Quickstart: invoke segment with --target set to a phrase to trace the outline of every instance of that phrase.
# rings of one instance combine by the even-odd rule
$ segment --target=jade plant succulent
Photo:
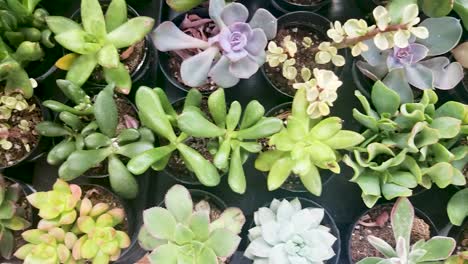
[[[54,186],[52,191],[35,193],[27,197],[31,204],[40,210],[39,216],[42,218],[38,224],[37,229],[33,229],[23,232],[22,236],[27,243],[21,247],[15,252],[15,256],[28,264],[57,263],[85,263],[90,262],[98,264],[106,264],[119,258],[122,250],[130,245],[130,239],[126,233],[117,229],[116,226],[122,223],[125,217],[124,211],[119,208],[111,208],[111,205],[104,203],[93,204],[86,196],[82,198],[82,191],[79,186],[67,183],[58,179]]]
[[[349,149],[361,143],[365,139],[360,134],[352,131],[342,130],[342,120],[337,117],[331,117],[324,119],[311,119],[307,112],[308,105],[305,88],[300,88],[295,95],[292,107],[292,113],[287,120],[287,127],[271,137],[269,141],[271,149],[260,154],[255,162],[255,166],[258,170],[266,172],[269,171],[268,180],[268,190],[274,190],[280,187],[286,180],[293,173],[299,176],[306,189],[315,195],[320,196],[322,189],[320,173],[319,169],[329,170],[335,173],[340,173],[340,166],[338,163],[341,158],[339,150]]]
[[[156,264],[162,263],[169,264],[183,263],[204,264],[211,264],[224,263],[236,250],[241,240],[239,234],[245,222],[245,218],[241,210],[237,208],[228,208],[220,215],[218,219],[210,219],[210,205],[205,201],[200,201],[207,204],[201,206],[195,204],[188,190],[184,187],[180,185],[174,185],[167,193],[165,197],[165,208],[161,207],[155,207],[145,210],[143,214],[143,220],[144,224],[139,233],[139,240],[141,247],[152,252],[149,256],[150,262]]]
[[[51,165],[60,165],[59,176],[66,181],[77,178],[107,159],[108,164],[107,169],[111,186],[114,191],[124,198],[131,199],[135,198],[138,192],[138,185],[134,177],[127,169],[124,163],[126,158],[131,158],[147,150],[153,148],[154,138],[150,130],[139,126],[139,122],[131,116],[124,114],[125,123],[119,125],[119,115],[114,92],[114,85],[109,85],[101,91],[92,102],[82,89],[69,81],[59,80],[58,85],[64,92],[77,106],[71,107],[55,101],[44,101],[45,106],[59,113],[59,119],[64,124],[46,121],[39,124],[36,129],[41,135],[49,137],[63,137],[63,140],[50,150],[47,159]]]
[[[200,182],[206,186],[217,186],[220,182],[220,176],[218,171],[214,165],[206,159],[198,152],[184,143],[189,137],[186,133],[181,133],[177,135],[174,129],[177,128],[177,114],[172,107],[169,100],[163,90],[159,88],[152,89],[147,87],[140,87],[136,94],[136,104],[139,111],[139,116],[142,124],[150,129],[157,135],[168,142],[166,145],[154,148],[146,151],[132,158],[127,165],[129,171],[136,175],[142,174],[150,168],[159,171],[163,170],[167,165],[170,158],[174,151],[178,151],[181,155],[188,169],[194,172]],[[187,99],[184,108],[195,108],[193,99]]]
[[[237,84],[240,79],[247,79],[257,72],[259,68],[266,61],[265,49],[268,39],[273,39],[277,31],[277,19],[265,9],[259,8],[253,16],[249,23],[246,22],[249,16],[248,8],[239,3],[232,3],[226,4],[224,0],[211,0],[209,10],[210,19],[216,24],[219,33],[207,40],[196,38],[186,34],[170,21],[164,22],[157,27],[152,36],[156,48],[161,51],[175,51],[189,49],[199,49],[203,51],[183,61],[180,74],[183,81],[187,86],[194,87],[202,86],[208,82],[208,77],[216,84],[222,87],[231,87]]]
[[[66,79],[81,87],[88,79],[98,65],[103,68],[104,76],[107,83],[115,83],[117,91],[126,94],[130,92],[132,82],[130,74],[123,63],[120,60],[119,49],[127,48],[141,41],[152,30],[154,23],[154,19],[142,16],[128,20],[127,13],[127,6],[125,0],[112,0],[104,14],[101,6],[98,0],[81,0],[81,24],[65,17],[53,16],[48,16],[46,20],[49,27],[55,34],[55,40],[65,48],[75,54],[70,61],[68,66],[63,68],[68,69]]]
[[[407,198],[400,198],[395,204],[391,213],[391,224],[396,244],[395,249],[383,239],[370,235],[367,238],[370,244],[381,253],[385,257],[367,257],[356,264],[362,264],[377,263],[375,264],[396,263],[420,264],[427,263],[440,263],[450,257],[455,248],[456,244],[455,240],[452,238],[436,236],[427,241],[421,240],[412,245],[410,244],[411,232],[414,220],[414,209],[410,202]]]
[[[10,259],[15,248],[15,238],[13,232],[23,230],[29,227],[32,223],[25,219],[25,213],[18,203],[22,190],[19,184],[15,183],[7,186],[7,183],[4,177],[0,173],[0,257],[6,259]]]
[[[321,224],[325,215],[324,208],[303,208],[299,199],[295,198],[294,200],[289,201],[285,199],[281,201],[274,199],[271,203],[269,207],[263,207],[254,213],[255,226],[249,230],[249,240],[251,241],[246,250],[244,255],[256,263],[297,264],[295,263],[325,263],[335,255],[335,253],[332,247],[337,239],[330,232],[329,228]]]
[[[357,90],[355,94],[362,104],[365,114],[354,108],[353,117],[367,129],[361,135],[366,139],[363,143],[354,149],[353,153],[344,157],[344,162],[354,170],[354,175],[351,180],[359,185],[362,190],[362,197],[367,207],[373,207],[377,200],[382,196],[389,200],[398,197],[412,196],[412,190],[419,185],[429,189],[434,182],[439,188],[444,188],[451,184],[463,186],[467,183],[462,171],[467,162],[467,146],[458,144],[465,138],[468,132],[468,107],[461,103],[450,101],[438,107],[434,106],[439,99],[433,90],[425,90],[419,102],[400,104],[400,98],[397,93],[379,81],[374,86],[371,94],[373,109],[365,97]]]
[[[197,89],[191,89],[192,97],[187,97],[189,101],[193,97],[192,107],[186,107],[181,115],[177,116],[178,126],[181,131],[192,137],[203,138],[209,138],[211,143],[209,145],[214,156],[213,164],[220,170],[228,172],[228,183],[232,190],[241,194],[246,191],[246,180],[244,171],[242,165],[247,159],[250,153],[257,153],[261,151],[262,147],[256,140],[268,137],[278,132],[282,129],[282,120],[272,117],[264,117],[265,109],[257,100],[252,101],[247,105],[243,114],[239,101],[233,101],[227,110],[225,94],[223,89],[219,89],[208,97],[208,102],[209,116],[205,116],[200,107],[202,96]]]

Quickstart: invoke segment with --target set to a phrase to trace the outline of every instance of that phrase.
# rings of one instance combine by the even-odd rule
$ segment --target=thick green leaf
[[[184,12],[188,11],[197,6],[205,1],[206,0],[167,0],[166,2],[171,8],[172,9],[178,12]]]
[[[94,115],[98,124],[100,131],[112,139],[115,135],[118,123],[118,114],[117,105],[114,99],[114,89],[115,85],[109,85],[98,94],[95,100],[94,107]]]
[[[468,1],[466,0],[455,0],[454,3],[454,9],[455,11],[460,17],[461,18],[465,28],[465,31],[468,27]]]
[[[158,263],[173,264],[177,264],[178,247],[176,245],[170,244],[165,244],[167,245],[162,245],[155,249],[149,256],[151,263]]]
[[[147,17],[142,16],[131,19],[111,32],[107,36],[107,41],[113,44],[117,49],[128,47],[140,41],[150,32],[153,27],[154,23],[154,19]]]
[[[382,186],[382,193],[386,200],[391,200],[398,197],[408,197],[412,195],[412,191],[409,189],[405,187],[396,184],[390,183],[384,183]]]
[[[7,229],[1,233],[0,246],[0,256],[4,257],[2,258],[10,259],[14,250],[15,244],[15,240],[13,235],[11,231]]]
[[[118,67],[120,62],[120,58],[119,54],[117,50],[113,45],[109,44],[108,44],[101,48],[97,54],[98,64],[105,68],[116,68]]]
[[[165,113],[170,116],[172,116],[175,120],[177,117],[177,113],[170,102],[169,98],[168,97],[164,91],[160,88],[154,88],[153,90],[158,96]]]
[[[364,141],[365,138],[362,135],[352,131],[344,130],[342,130],[330,138],[324,141],[324,143],[331,147],[333,149],[347,149],[355,146],[359,144]]]
[[[86,144],[87,149],[96,149],[108,146],[111,144],[112,144],[112,139],[107,136],[103,134],[99,133],[93,133],[89,135],[84,139],[85,146]]]
[[[438,130],[440,135],[440,138],[452,138],[456,137],[459,133],[461,128],[461,120],[451,117],[438,117],[440,118],[435,118],[433,121],[430,125],[430,127]]]
[[[131,143],[120,147],[116,152],[116,154],[122,155],[126,157],[131,159],[145,152],[154,148],[153,144],[146,141],[141,141],[137,142]]]
[[[240,129],[243,129],[248,128],[255,124],[263,117],[265,113],[265,109],[264,108],[257,100],[253,100],[246,106],[240,125]]]
[[[454,250],[456,246],[456,242],[453,238],[437,236],[433,237],[420,248],[427,252],[422,258],[418,259],[419,262],[440,261],[447,259],[451,255]]]
[[[56,123],[49,121],[43,121],[36,126],[36,131],[41,135],[48,137],[56,137],[67,136],[71,135],[71,131]]]
[[[195,150],[183,144],[178,144],[177,148],[190,168],[192,169],[201,183],[206,186],[217,186],[220,182],[220,177],[219,173],[214,165],[208,161],[199,153]]]
[[[240,148],[241,147],[238,146],[234,147],[232,152],[229,170],[228,181],[228,183],[231,189],[235,192],[241,194],[245,193],[246,189],[246,180],[244,171],[243,167],[243,163],[241,159]]]
[[[140,175],[147,171],[153,164],[163,159],[176,149],[173,145],[169,145],[148,150],[133,158],[128,162],[127,167],[129,171],[136,175]]]
[[[146,228],[149,233],[154,237],[160,239],[164,239],[171,240],[174,238],[176,226],[177,223],[174,217],[167,209],[159,207],[155,207],[148,209],[143,212],[143,220]]]
[[[132,80],[130,74],[127,69],[123,63],[119,62],[116,68],[110,68],[104,67],[104,76],[106,80],[107,83],[111,84],[115,84],[115,89],[120,93],[125,94],[129,94],[132,87]]]
[[[270,172],[268,176],[267,182],[268,186],[268,190],[271,191],[275,190],[281,187],[282,184],[284,183],[291,173],[294,166],[294,162],[290,157],[286,156],[275,161],[272,166]]]
[[[222,142],[213,159],[213,163],[218,169],[223,170],[228,169],[229,162],[229,158],[231,153],[231,142],[230,140],[226,140]]]
[[[178,126],[180,130],[190,135],[195,137],[206,138],[212,138],[224,135],[225,133],[225,129],[220,128],[211,122],[203,116],[200,112],[190,109],[186,109],[178,118]]]
[[[195,238],[201,241],[205,241],[209,236],[209,221],[210,221],[208,213],[205,211],[201,211],[197,212],[194,212],[190,219],[190,229],[194,232],[195,236]]]
[[[427,28],[430,33],[428,39],[419,39],[416,41],[426,46],[429,50],[428,56],[436,56],[444,54],[448,52],[454,48],[459,42],[463,32],[463,29],[461,25],[459,20],[453,17],[442,17],[438,18],[429,18],[425,20],[419,25]]]
[[[224,89],[219,88],[221,89],[218,89],[214,92],[208,97],[208,106],[211,116],[218,127],[223,128],[225,128],[226,125],[226,121],[227,109],[224,91]]]
[[[108,160],[108,165],[109,179],[112,190],[116,192],[120,196],[126,199],[133,199],[137,196],[138,192],[138,184],[135,179],[133,175],[129,172],[127,168],[117,156],[111,155]]]
[[[419,0],[419,5],[420,7],[427,16],[432,17],[440,17],[448,15],[452,10],[454,4],[454,0]]]
[[[56,41],[62,46],[68,50],[80,54],[92,54],[98,51],[101,47],[91,35],[80,29],[75,29],[73,30],[67,31],[59,34],[55,36]]]
[[[440,162],[427,169],[423,171],[423,176],[425,175],[429,176],[434,183],[440,188],[444,188],[451,184],[452,183],[453,175],[452,165],[446,162]]]
[[[468,215],[468,190],[466,187],[465,189],[458,191],[449,201],[447,207],[447,212],[450,220],[452,224],[459,226],[461,226],[464,220]]]
[[[391,215],[391,222],[393,230],[394,236],[397,240],[401,238],[404,239],[406,244],[406,248],[410,248],[409,247],[411,232],[413,226],[414,214],[414,209],[410,201],[406,198],[399,198],[395,204],[392,210]]]
[[[397,111],[400,106],[400,98],[398,94],[394,91],[388,88],[385,84],[380,81],[377,81],[372,88],[372,92],[371,96],[372,98],[372,102],[379,114],[387,113],[393,115]]]
[[[342,128],[342,120],[338,117],[329,117],[321,121],[311,129],[310,134],[312,134],[315,139],[322,140],[326,140],[338,133]],[[289,129],[289,124],[288,127]]]
[[[189,192],[186,188],[181,185],[175,185],[169,189],[165,196],[165,206],[171,213],[179,223],[187,223],[192,213],[193,209],[193,202],[191,196]]]
[[[72,20],[65,17],[59,16],[47,16],[46,19],[47,24],[50,30],[56,35],[70,31],[77,30],[82,30],[82,28],[79,24]]]
[[[104,40],[106,35],[106,27],[104,15],[100,4],[98,0],[81,0],[81,18],[84,30],[89,33],[95,36],[100,42]]]
[[[229,257],[234,253],[238,246],[241,240],[241,238],[233,233],[227,229],[216,229],[211,233],[209,238],[206,242],[205,245],[215,251],[217,257]]]
[[[148,232],[145,226],[142,226],[139,232],[138,237],[139,243],[142,248],[146,250],[150,251],[162,245],[167,244],[167,241],[155,238]]]
[[[79,150],[74,152],[70,155],[65,163],[63,163],[59,170],[59,175],[61,179],[67,180],[71,180],[76,178],[80,176],[86,172],[86,171],[102,162],[111,154],[112,150],[108,148],[107,149],[89,150]]]
[[[237,101],[235,101],[231,103],[228,113],[226,117],[226,129],[230,131],[234,131],[237,127],[239,123],[242,111],[242,109],[240,103]]]
[[[95,53],[90,54],[82,55],[77,58],[73,63],[71,67],[67,73],[66,78],[67,80],[80,87],[84,85],[85,83],[91,75],[95,68],[97,64],[97,59]]]
[[[272,150],[260,153],[255,162],[255,168],[260,171],[267,172],[265,171],[270,171],[274,163],[279,159],[285,156],[286,154],[285,152],[277,150]]]
[[[322,185],[321,176],[318,169],[313,165],[312,164],[308,172],[303,174],[299,174],[301,181],[306,189],[313,194],[317,196],[320,196],[322,192]]]
[[[262,138],[266,138],[274,134],[279,132],[283,127],[283,123],[280,119],[273,117],[269,117],[262,119],[252,126],[248,128],[238,131],[237,138],[244,140],[254,140]]]
[[[112,0],[106,12],[105,16],[106,28],[107,32],[111,32],[118,27],[126,22],[128,18],[126,1],[124,0]]]

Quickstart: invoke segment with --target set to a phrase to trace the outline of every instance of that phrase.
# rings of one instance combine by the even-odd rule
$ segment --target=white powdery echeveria
[[[165,22],[157,27],[152,36],[156,48],[161,51],[169,51],[198,48],[204,51],[185,60],[181,66],[181,77],[184,83],[191,87],[198,87],[207,83],[208,77],[215,83],[222,87],[231,87],[235,85],[242,79],[247,79],[257,72],[260,66],[264,64],[266,60],[265,49],[268,41],[276,37],[277,27],[277,19],[268,11],[261,8],[256,11],[249,23],[246,22],[249,16],[249,11],[245,6],[239,3],[231,3],[226,5],[225,0],[211,0],[209,9],[210,17],[220,30],[219,34],[205,41],[187,35],[171,22]]]
[[[269,208],[263,207],[254,213],[254,219],[256,226],[249,230],[249,238],[251,242],[245,252],[245,256],[250,259],[254,260],[254,263],[294,264],[301,263],[324,263],[336,255],[332,247],[337,239],[330,232],[330,228],[320,225],[326,212],[321,208],[303,208],[298,198],[291,201],[285,200],[273,200]]]

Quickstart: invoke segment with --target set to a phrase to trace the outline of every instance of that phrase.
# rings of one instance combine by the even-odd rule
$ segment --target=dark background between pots
[[[349,231],[358,216],[367,210],[361,199],[361,192],[357,185],[348,181],[352,175],[352,171],[342,163],[341,167],[342,171],[340,175],[334,175],[323,189],[322,197],[316,197],[308,193],[293,193],[282,190],[268,192],[264,175],[254,169],[252,158],[244,165],[248,184],[247,190],[244,195],[234,194],[228,186],[226,176],[218,187],[212,188],[207,188],[199,186],[186,186],[208,191],[218,196],[230,206],[240,207],[248,218],[242,234],[242,243],[238,250],[243,252],[248,243],[247,230],[251,223],[254,211],[275,198],[298,196],[313,200],[323,206],[335,220],[341,232],[342,248],[338,264],[347,263],[347,252]],[[140,186],[140,191],[137,199],[128,202],[137,221],[132,229],[137,230],[141,223],[141,214],[144,209],[156,205],[161,202],[167,189],[178,182],[164,173],[158,173],[151,171],[143,175],[137,176]],[[249,80],[244,80],[238,86],[225,90],[229,102],[237,100],[244,106],[251,100],[259,100],[265,107],[267,111],[277,105],[291,100],[270,87],[260,71]],[[34,162],[30,162],[4,171],[7,176],[16,178],[33,185],[37,190],[42,191],[50,189],[57,176],[57,168],[47,164],[44,156]],[[435,188],[410,198],[415,206],[427,214],[434,222],[438,229],[442,230],[448,226],[448,220],[445,209],[448,200],[454,192],[454,188],[450,187],[444,190]],[[355,87],[350,73],[351,61],[348,61],[341,77],[344,84],[339,90],[339,97],[332,111],[336,115],[345,120],[344,127],[350,129],[360,129],[352,117],[352,109],[359,105],[354,96]],[[134,84],[131,99],[140,85],[164,88],[172,101],[184,97],[185,93],[170,84],[158,68],[157,57],[152,49],[152,60],[146,73],[141,80]],[[331,4],[316,12],[332,20],[339,20],[343,22],[347,19],[364,17],[366,14],[359,9],[357,3],[351,0],[333,0]],[[165,4],[163,0],[127,0],[128,4],[135,8],[141,15],[150,16],[159,21],[171,20],[175,15]],[[44,0],[40,3],[53,15],[71,16],[79,6],[80,0]],[[55,79],[64,78],[64,72],[57,71],[41,84],[36,93],[43,100],[51,98],[63,98],[55,83]],[[248,7],[252,14],[258,8],[266,8],[277,16],[282,14],[272,8],[270,0],[243,0],[242,2]],[[133,263],[143,256],[144,252],[134,242],[130,251],[121,258],[117,263]],[[93,180],[80,178],[76,182],[90,182],[108,185],[107,179]],[[234,259],[233,263],[251,263],[248,259],[242,258],[240,251]],[[136,233],[131,240],[136,241]]]

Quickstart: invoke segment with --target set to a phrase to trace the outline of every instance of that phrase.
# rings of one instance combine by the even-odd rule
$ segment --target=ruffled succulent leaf
[[[418,39],[417,42],[422,44],[428,48],[429,48],[428,56],[436,56],[444,54],[451,50],[459,43],[463,30],[463,29],[459,20],[453,17],[442,17],[438,18],[428,18],[418,25],[421,27],[426,27],[430,33],[428,38],[424,39]]]
[[[453,138],[457,136],[460,132],[461,126],[461,120],[455,118],[449,117],[438,117],[440,118],[435,118],[431,124],[430,123],[430,127],[435,129],[440,132],[439,133],[441,139]]]
[[[150,32],[154,25],[154,19],[149,17],[141,16],[129,20],[112,31],[108,33],[106,37],[107,41],[111,43],[118,49],[129,47],[135,44],[144,39],[145,36]]]
[[[105,15],[106,32],[111,32],[123,24],[128,20],[127,12],[127,8],[126,1],[124,0],[113,0],[109,5]]]
[[[444,188],[451,184],[453,179],[453,174],[452,165],[448,163],[444,162],[440,162],[427,169],[422,170],[423,177],[425,175],[429,176],[432,181],[440,188]]]
[[[398,197],[408,197],[412,195],[412,190],[406,187],[391,183],[384,183],[381,188],[383,196],[388,200],[391,200]]]
[[[152,34],[152,38],[155,46],[158,50],[163,51],[179,50],[196,48],[203,49],[207,49],[209,46],[208,42],[192,37],[188,35],[183,32],[172,22],[167,21],[160,24]]]
[[[360,187],[362,191],[362,195],[367,197],[368,201],[370,201],[373,203],[366,202],[366,200],[364,200],[364,201],[368,207],[372,208],[375,203],[377,199],[381,197],[380,180],[378,176],[374,172],[367,170],[366,170],[360,174],[358,178],[355,179],[355,181]]]

